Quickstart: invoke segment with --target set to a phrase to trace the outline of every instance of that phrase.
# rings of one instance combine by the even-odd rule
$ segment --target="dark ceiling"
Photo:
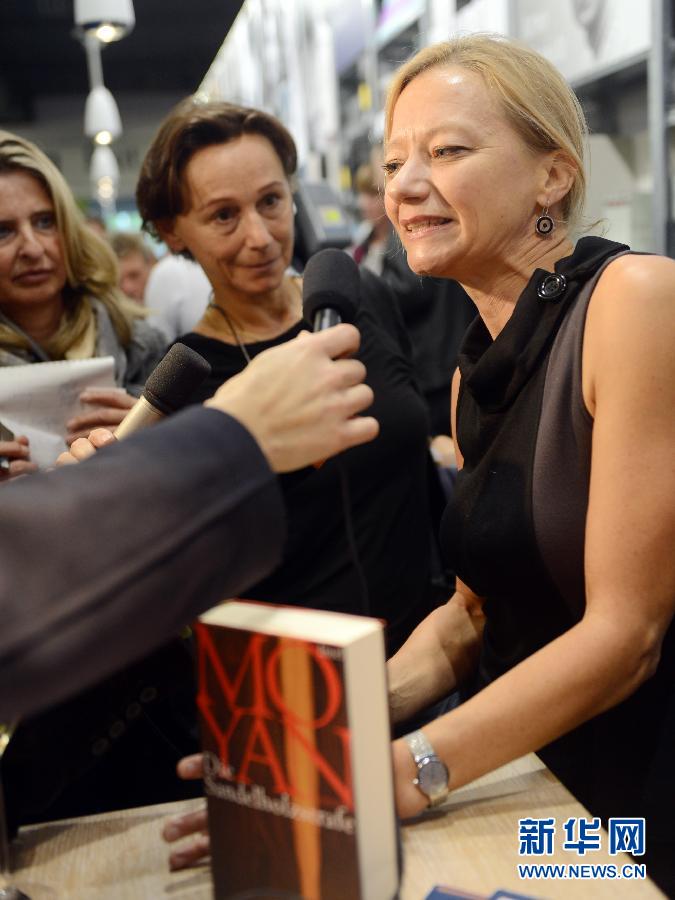
[[[133,31],[121,41],[106,46],[103,53],[104,81],[113,93],[125,91],[145,92],[162,91],[192,93],[199,84],[242,5],[242,0],[134,0],[136,23]],[[38,96],[61,94],[86,94],[88,87],[86,61],[83,48],[73,37],[73,0],[0,0],[0,122],[32,121],[35,117],[35,101]]]

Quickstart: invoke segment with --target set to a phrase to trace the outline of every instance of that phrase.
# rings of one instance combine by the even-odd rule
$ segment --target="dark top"
[[[339,462],[331,459],[318,468],[281,476],[280,480],[287,510],[289,531],[281,567],[246,592],[247,598],[354,613],[366,611],[387,621],[387,650],[392,653],[429,610],[431,525],[428,496],[429,458],[427,446],[428,420],[423,400],[413,384],[406,335],[388,288],[371,273],[361,272],[362,296],[356,323],[363,338],[358,356],[367,367],[367,381],[375,392],[374,404],[368,412],[378,419],[381,431],[377,439],[371,444],[349,450],[339,457],[347,476],[356,546],[368,588],[369,609],[364,609],[357,571],[349,548],[343,511]],[[178,339],[204,356],[214,368],[211,376],[194,397],[196,402],[211,396],[220,384],[244,369],[245,361],[240,347],[192,333]],[[251,358],[271,346],[282,344],[309,327],[303,320],[276,339],[245,345]]]
[[[599,238],[583,238],[571,256],[559,261],[554,270],[568,281],[565,289],[544,301],[537,292],[549,273],[538,268],[533,274],[505,328],[494,342],[480,318],[469,329],[460,356],[461,383],[457,413],[457,438],[465,462],[443,521],[442,541],[460,578],[485,600],[486,622],[477,688],[487,684],[580,621],[585,607],[583,547],[590,475],[590,456],[593,422],[584,404],[581,388],[581,356],[585,318],[591,292],[604,263],[628,248]],[[648,816],[651,840],[672,839],[673,761],[675,757],[675,637],[672,625],[665,639],[658,673],[627,700],[546,747],[540,755],[591,812],[601,816]]]
[[[183,641],[176,641],[134,663],[224,596],[239,593],[278,564],[285,535],[283,504],[277,482],[255,440],[237,421],[215,410],[199,408],[184,412],[103,451],[79,466],[36,475],[3,486],[0,525],[0,592],[3,626],[0,630],[0,721],[23,717],[3,759],[2,775],[9,826],[179,798],[196,788],[176,779],[175,764],[183,754],[196,751],[191,657]]]
[[[413,373],[429,409],[432,435],[450,434],[451,380],[457,365],[457,355],[466,330],[477,314],[476,307],[458,282],[448,279],[439,279],[415,275],[408,265],[405,252],[396,233],[392,230],[384,257],[382,277],[394,291],[412,347]]]

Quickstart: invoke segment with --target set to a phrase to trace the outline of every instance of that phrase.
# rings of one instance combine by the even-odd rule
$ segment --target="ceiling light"
[[[135,22],[134,10],[132,0],[75,0],[75,22],[78,32],[84,35],[89,34],[94,36],[103,43],[107,43],[121,39],[133,29]]]
[[[110,147],[106,146],[96,146],[93,151],[90,164],[90,178],[93,185],[97,186],[102,179],[107,179],[116,187],[119,180],[119,168],[115,155]]]
[[[88,95],[85,107],[84,122],[84,130],[86,135],[94,140],[98,145],[108,145],[122,133],[122,126],[119,111],[115,100],[111,92],[103,85],[99,85],[92,88]]]

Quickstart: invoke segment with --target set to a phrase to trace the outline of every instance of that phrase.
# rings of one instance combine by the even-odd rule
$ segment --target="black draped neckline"
[[[482,319],[478,315],[467,331],[459,356],[459,364],[463,388],[470,392],[479,406],[487,412],[497,412],[508,407],[514,400],[554,338],[562,319],[585,283],[606,259],[629,248],[625,245],[597,237],[585,237],[578,242],[572,254],[559,260],[554,266],[554,273],[537,267],[517,301],[513,314],[497,338],[493,340]],[[538,291],[544,280],[554,274],[563,276],[567,286],[558,298],[542,300]]]

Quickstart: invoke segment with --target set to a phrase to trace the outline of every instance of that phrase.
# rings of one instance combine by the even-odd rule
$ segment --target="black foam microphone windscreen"
[[[303,274],[303,310],[304,318],[313,325],[314,332],[341,322],[353,322],[356,316],[360,295],[360,278],[358,268],[354,260],[343,251],[332,248],[319,251],[310,258]]]
[[[188,403],[195,390],[202,384],[211,371],[211,366],[200,354],[181,343],[176,343],[169,350],[166,355],[149,376],[141,397],[116,429],[115,436],[121,440],[139,429],[155,423],[165,416],[172,414]]]

